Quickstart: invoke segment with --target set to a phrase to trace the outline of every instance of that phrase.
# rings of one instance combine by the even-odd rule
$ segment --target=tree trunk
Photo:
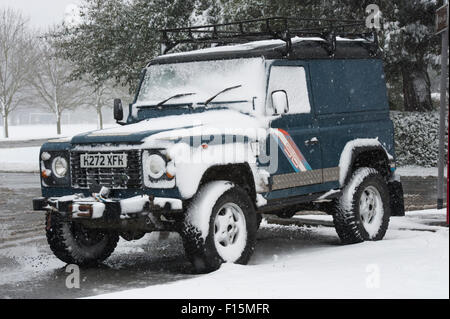
[[[60,106],[57,99],[57,88],[58,87],[54,86],[54,93],[53,98],[55,115],[56,115],[57,134],[58,135],[62,134],[61,133],[61,115],[62,111],[60,108]]]
[[[97,107],[97,120],[98,120],[97,124],[97,128],[99,129],[103,129],[103,119],[101,109],[102,108],[98,109]]]
[[[3,125],[4,137],[7,138],[9,137],[8,120],[8,113],[5,113],[3,116]]]
[[[60,135],[61,133],[61,114],[56,114],[56,119],[57,131],[57,135]]]
[[[402,65],[403,88],[404,100],[404,111],[418,111],[420,112],[431,111],[433,108],[431,97],[430,81],[426,65],[419,63],[406,63]]]

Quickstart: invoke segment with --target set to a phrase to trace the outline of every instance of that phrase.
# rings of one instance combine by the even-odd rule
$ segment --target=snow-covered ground
[[[385,239],[377,242],[366,242],[354,245],[340,246],[334,229],[330,227],[311,228],[296,226],[281,226],[263,222],[259,237],[258,246],[249,266],[225,264],[217,271],[210,274],[166,284],[96,296],[96,298],[159,298],[163,299],[180,298],[360,298],[449,298],[449,232],[447,227],[428,225],[431,223],[445,220],[445,210],[426,210],[420,211],[408,212],[406,217],[393,217]],[[271,243],[264,241],[264,234],[267,230],[271,233],[279,232],[277,239],[269,238]],[[331,217],[310,215],[302,218],[329,220]],[[302,235],[302,241],[295,237],[297,233]]]
[[[96,124],[73,124],[62,126],[62,134],[57,136],[55,125],[33,125],[11,126],[9,128],[10,135],[11,137],[7,139],[0,137],[0,143],[14,141],[18,147],[4,148],[0,148],[0,171],[23,172],[37,172],[39,169],[39,161],[38,159],[40,147],[20,147],[20,143],[22,142],[39,139],[46,139],[66,137],[97,129]],[[110,125],[105,125],[105,128],[115,127],[116,125],[108,124]]]
[[[63,125],[61,135],[57,135],[56,130],[56,125],[54,124],[31,125],[9,126],[9,138],[4,138],[2,132],[0,135],[0,142],[5,141],[16,141],[38,139],[52,138],[70,136],[84,132],[89,131],[96,130],[98,126],[94,123],[86,124],[77,124]],[[111,127],[116,126],[109,124],[104,127]]]
[[[415,176],[426,177],[430,176],[437,177],[438,175],[438,168],[436,167],[430,167],[410,166],[403,166],[405,167],[401,167],[397,168],[397,173],[401,176]],[[447,176],[447,170],[445,167],[444,171],[444,175]]]
[[[21,172],[37,172],[39,169],[39,153],[40,147],[24,147],[20,148],[0,148],[0,171]]]

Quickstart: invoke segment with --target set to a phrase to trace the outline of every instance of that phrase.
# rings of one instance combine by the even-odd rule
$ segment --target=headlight
[[[57,178],[61,178],[65,177],[68,171],[68,163],[66,159],[60,156],[59,156],[55,158],[52,163],[52,169],[53,173]]]
[[[150,177],[154,179],[158,179],[162,177],[166,170],[166,161],[160,156],[156,154],[151,154],[146,160],[144,164],[144,171],[147,172]]]

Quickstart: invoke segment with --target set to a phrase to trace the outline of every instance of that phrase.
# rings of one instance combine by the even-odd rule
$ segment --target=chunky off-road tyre
[[[227,262],[241,264],[247,264],[254,250],[256,240],[257,224],[257,218],[254,205],[246,191],[242,188],[226,181],[218,181],[205,184],[200,190],[189,206],[181,233],[186,254],[188,258],[198,273],[204,273],[213,271],[219,268],[222,263]]]
[[[93,229],[89,229],[77,223],[64,220],[61,215],[53,212],[50,216],[47,212],[46,221],[46,234],[47,240],[51,249],[57,258],[66,263],[87,267],[96,265],[110,256],[117,245],[119,238],[118,232]]]
[[[351,179],[344,188],[341,197],[335,202],[333,214],[334,223],[336,231],[342,242],[346,244],[357,243],[370,240],[372,241],[381,240],[385,235],[389,224],[390,214],[390,199],[387,185],[385,180],[378,171],[372,168],[358,168],[352,175]]]

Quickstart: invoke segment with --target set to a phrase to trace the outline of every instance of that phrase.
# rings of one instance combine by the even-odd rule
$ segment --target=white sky
[[[40,28],[45,29],[53,24],[62,22],[64,18],[64,14],[68,5],[75,4],[79,4],[82,0],[0,0],[0,8],[9,7],[19,10],[23,13],[24,16],[29,18],[30,24],[33,28]]]

